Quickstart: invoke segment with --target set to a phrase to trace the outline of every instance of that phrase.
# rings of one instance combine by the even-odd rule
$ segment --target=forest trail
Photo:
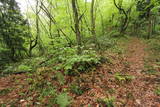
[[[124,104],[123,106],[126,107],[159,107],[160,105],[160,97],[156,96],[155,93],[155,88],[159,80],[158,76],[153,75],[149,75],[145,73],[144,74],[145,68],[145,64],[148,63],[144,61],[148,58],[149,53],[145,50],[148,48],[147,46],[141,39],[137,38],[132,38],[127,44],[128,46],[124,55],[124,61],[122,61],[123,65],[120,65],[124,67],[123,68],[120,72],[123,74],[127,74],[135,77],[135,79],[133,79],[131,83],[124,85],[123,85],[117,89],[119,98],[123,100],[121,102],[125,103]]]
[[[79,83],[79,86],[84,87],[90,90],[88,90],[81,95],[77,95],[72,93],[68,93],[74,100],[71,107],[86,107],[90,106],[87,104],[89,104],[93,107],[100,107],[98,101],[97,103],[97,99],[111,98],[114,97],[115,99],[114,104],[115,102],[116,107],[160,107],[160,98],[159,96],[155,94],[155,90],[158,85],[159,85],[160,81],[159,77],[160,75],[149,75],[145,73],[144,74],[145,68],[146,60],[149,55],[149,51],[146,51],[147,46],[142,40],[135,37],[130,39],[129,38],[129,42],[122,44],[126,47],[125,52],[121,55],[116,55],[112,54],[108,55],[112,60],[113,58],[112,64],[104,64],[100,67],[94,72],[90,72],[86,74],[81,74],[80,78],[84,81]],[[21,104],[21,100],[23,99],[19,93],[26,93],[28,92],[27,87],[28,87],[26,81],[25,81],[27,77],[24,73],[20,75],[11,75],[7,77],[4,77],[0,78],[0,90],[6,90],[4,91],[12,90],[6,95],[2,94],[1,92],[0,99],[0,104],[6,103],[11,104],[9,103],[19,104],[23,107],[23,101]],[[132,76],[130,80],[123,80],[126,79],[122,76],[118,76],[119,80],[116,79],[116,74],[118,73],[126,76]],[[72,83],[77,83],[76,81],[77,77],[71,77]],[[69,87],[71,83],[68,83],[67,85],[60,87],[59,88],[59,89],[63,89],[63,87]]]
[[[160,97],[156,96],[155,93],[155,88],[159,80],[158,76],[153,75],[149,75],[145,73],[144,74],[145,69],[146,59],[148,58],[149,54],[146,50],[148,48],[147,46],[141,39],[137,38],[133,38],[128,44],[127,53],[126,51],[125,57],[126,55],[125,61],[127,62],[128,66],[127,70],[125,70],[126,73],[135,77],[135,78],[126,88],[126,90],[124,94],[124,96],[126,92],[127,93],[131,95],[128,95],[128,99],[126,100],[128,100],[125,105],[127,107],[159,107],[160,105]],[[132,97],[131,100],[129,97]],[[123,72],[125,71],[120,71]],[[123,94],[122,92],[121,94]]]
[[[142,69],[143,71],[144,65],[144,60],[147,55],[146,51],[145,53],[146,44],[145,44],[137,38],[134,38],[129,42],[127,52],[126,54],[127,58],[126,58],[128,63],[130,63],[130,66],[131,72],[136,72],[136,73],[141,71]]]

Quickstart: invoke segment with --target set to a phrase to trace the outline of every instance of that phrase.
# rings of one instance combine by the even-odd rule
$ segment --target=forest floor
[[[110,63],[106,63],[97,68],[95,72],[90,72],[86,74],[81,74],[80,77],[67,77],[65,78],[68,82],[57,90],[63,90],[63,88],[69,88],[70,83],[77,83],[82,89],[86,88],[86,91],[79,95],[69,92],[69,94],[73,99],[71,107],[106,107],[104,103],[108,101],[113,102],[116,107],[160,107],[160,96],[155,92],[160,85],[160,68],[150,69],[154,66],[159,66],[152,62],[151,63],[152,56],[152,52],[148,51],[148,45],[144,41],[140,39],[135,37],[130,39],[127,43],[120,43],[121,47],[125,48],[122,54],[111,53],[107,52],[103,54],[111,59]],[[33,93],[29,95],[29,91],[27,91],[28,85],[26,81],[27,74],[22,74],[18,75],[12,75],[5,77],[0,77],[0,105],[4,104],[9,105],[13,102],[18,105],[25,107],[27,104],[32,106],[36,103],[33,103],[35,95]],[[34,97],[30,101],[25,98],[27,97],[23,97],[19,93],[23,94],[28,97],[30,96]],[[57,106],[52,106],[55,107]]]

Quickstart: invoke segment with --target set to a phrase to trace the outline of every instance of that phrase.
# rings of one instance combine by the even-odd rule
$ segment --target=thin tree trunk
[[[72,6],[74,18],[74,22],[75,26],[74,25],[75,30],[76,38],[78,46],[77,49],[78,50],[77,53],[80,54],[82,53],[81,46],[82,45],[81,42],[81,36],[79,24],[79,16],[77,7],[76,0],[72,0]]]
[[[91,32],[95,43],[97,50],[99,48],[97,39],[96,35],[95,26],[96,28],[95,21],[95,13],[94,15],[95,11],[94,10],[95,0],[92,0],[91,4],[91,8],[90,12],[91,16]]]
[[[100,11],[101,20],[102,32],[103,36],[105,33],[105,29],[103,16],[101,12]]]
[[[148,24],[148,35],[147,39],[151,39],[150,38],[152,34],[152,20],[150,15],[149,14],[148,22],[149,26]]]

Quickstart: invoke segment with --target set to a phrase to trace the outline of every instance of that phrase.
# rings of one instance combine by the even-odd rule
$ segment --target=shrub
[[[115,40],[113,38],[109,38],[106,36],[102,36],[98,38],[98,42],[100,46],[101,50],[104,50],[114,47],[116,44]]]
[[[77,56],[76,51],[73,47],[73,49],[69,48],[65,48],[63,49],[58,53],[53,54],[56,55],[54,58],[49,61],[49,63],[55,63],[54,69],[59,70],[64,70],[66,74],[70,74],[72,75],[82,72],[80,73],[87,71],[88,71],[92,68],[98,65],[99,63],[100,65],[100,58],[96,55],[95,51],[88,50],[82,51],[84,52],[80,55],[78,55]]]
[[[67,73],[71,73],[72,72],[73,74],[74,71],[83,72],[84,72],[95,66],[100,63],[99,60],[99,59],[92,57],[88,55],[84,55],[78,56],[80,55],[74,55],[74,56],[68,59],[64,65],[65,66],[63,66],[65,71],[67,71]]]

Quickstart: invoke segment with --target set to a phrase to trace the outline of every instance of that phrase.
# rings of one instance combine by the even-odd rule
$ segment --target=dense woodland
[[[23,14],[16,0],[0,0],[0,107],[83,107],[160,107],[160,0],[33,0],[35,4],[33,5],[30,0],[26,0],[27,10]]]

